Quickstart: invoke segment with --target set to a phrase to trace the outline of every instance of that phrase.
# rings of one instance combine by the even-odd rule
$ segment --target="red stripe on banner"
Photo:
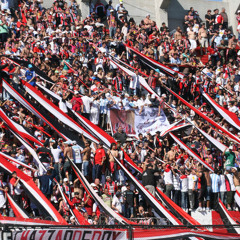
[[[38,90],[25,81],[23,80],[22,79],[22,84],[26,86],[28,88],[33,92],[45,102],[57,111],[63,116],[66,118],[79,128],[80,128],[86,137],[91,138],[97,142],[99,141],[93,136],[89,133],[85,131],[86,130],[65,113],[50,101],[43,95],[41,91]]]
[[[240,206],[240,194],[236,189],[235,196],[234,197],[236,202],[239,208]]]
[[[116,219],[119,223],[124,224],[128,224],[126,220],[121,216],[119,215],[111,209],[111,208],[104,204],[103,200],[102,200],[94,190],[86,179],[81,172],[71,160],[69,158],[69,160],[71,164],[72,168],[74,171],[77,177],[83,186],[85,190],[88,194],[89,195],[93,197],[93,198],[106,213],[110,216]]]
[[[65,200],[66,198],[68,204],[72,210],[80,225],[90,225],[90,224],[83,216],[75,207],[74,205],[69,199],[65,193],[63,193],[65,197]]]
[[[128,48],[132,50],[134,52],[142,57],[158,66],[160,68],[165,70],[163,71],[167,71],[167,72],[172,75],[174,73],[178,73],[179,77],[183,78],[184,76],[183,74],[168,67],[160,63],[149,57],[148,57],[140,52],[134,48],[129,46],[129,45],[124,44],[126,48]]]
[[[218,112],[222,117],[232,125],[239,130],[240,130],[240,122],[236,114],[232,112],[231,112],[218,104],[218,103],[211,98],[207,93],[203,93],[203,95],[209,102]]]
[[[13,211],[15,216],[18,217],[24,218],[28,218],[28,217],[20,208],[14,201],[11,196],[7,193],[5,193],[7,197],[9,203]]]
[[[214,172],[214,169],[207,163],[202,159],[194,152],[184,143],[179,139],[172,133],[171,132],[169,133],[172,138],[183,148],[192,156],[203,165],[211,171]]]
[[[236,221],[234,220],[232,215],[230,211],[228,211],[224,204],[222,202],[220,198],[219,199],[219,204],[225,212],[227,217],[229,220],[231,224],[236,225],[237,225]],[[238,228],[234,229],[239,233],[240,233],[240,229],[236,229]]]
[[[22,162],[15,159],[1,152],[0,151],[0,155],[6,159],[7,160],[11,162],[13,162],[24,167],[29,169],[33,171],[37,169],[35,169],[27,165]]]
[[[24,139],[25,139],[30,146],[33,147],[27,140],[27,139],[37,144],[38,145],[43,146],[43,144],[38,140],[32,136],[28,133],[27,134],[27,130],[26,132],[22,132],[21,130],[18,130],[17,126],[20,124],[15,123],[15,122],[8,118],[4,111],[0,108],[0,116],[2,119],[12,130],[13,131],[17,133]],[[22,126],[19,127],[23,128]]]
[[[63,218],[53,206],[45,196],[36,185],[33,181],[31,177],[28,176],[9,162],[5,159],[2,157],[0,157],[0,166],[11,174],[14,170],[17,174],[17,175],[20,179],[20,180],[27,189],[33,194],[35,198],[42,206],[42,207],[46,209],[50,216],[52,216],[55,221],[60,222],[64,224],[66,224],[66,222]]]
[[[185,127],[189,126],[193,126],[189,123],[185,123],[185,122],[184,120],[180,120],[180,121],[175,123],[169,126],[172,126],[166,130],[161,132],[160,136],[162,137],[168,133],[173,131],[178,130]],[[184,123],[181,123],[182,122]]]
[[[42,127],[39,127],[28,121],[26,121],[27,123],[31,125],[35,128],[42,131],[43,133],[49,137],[53,137],[52,136],[43,130]]]
[[[37,112],[38,115],[53,129],[60,135],[63,139],[68,140],[63,134],[62,136],[62,133],[57,130],[45,117],[34,108],[31,104],[16,91],[7,81],[3,79],[3,83],[7,85],[18,97],[22,99],[22,101],[23,101],[33,110],[31,111]]]
[[[223,128],[215,122],[209,118],[200,111],[187,102],[187,101],[182,98],[177,94],[167,87],[165,86],[166,89],[175,96],[183,103],[191,109],[196,113],[206,120],[207,121],[223,132],[227,134],[227,135],[235,140],[240,143],[240,139],[239,139],[228,131]]]
[[[165,199],[165,201],[171,205],[172,209],[177,211],[183,218],[187,220],[190,224],[195,225],[201,225],[200,223],[193,218],[188,214],[180,207],[175,203],[161,191],[160,190],[157,186],[156,188],[157,192],[161,195],[161,197]],[[208,231],[207,229],[201,228],[203,230]]]

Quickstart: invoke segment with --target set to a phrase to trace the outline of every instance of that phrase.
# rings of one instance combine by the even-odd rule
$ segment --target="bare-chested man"
[[[170,151],[167,152],[165,157],[167,158],[165,159],[172,162],[176,160],[176,153],[175,146],[177,145],[173,144]]]
[[[64,143],[65,146],[64,151],[64,156],[66,159],[70,158],[68,159],[73,160],[73,151],[71,145],[72,145],[71,141],[67,141],[65,142]]]
[[[232,167],[231,170],[233,174],[233,181],[237,191],[240,192],[240,176],[239,172],[238,172],[236,167]]]
[[[115,169],[114,168],[115,158],[119,158],[119,150],[118,152],[117,147],[115,143],[112,143],[110,149],[111,150],[108,150],[109,161],[110,165],[110,169],[111,173],[113,173]]]
[[[89,165],[91,153],[90,143],[91,145],[90,141],[87,141],[82,134],[82,138],[84,142],[85,146],[85,147],[81,152],[83,161],[83,165],[82,167],[83,173],[85,177],[88,177],[89,169]]]

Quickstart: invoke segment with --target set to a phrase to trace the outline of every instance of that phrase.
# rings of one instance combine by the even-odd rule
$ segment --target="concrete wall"
[[[236,21],[236,17],[235,13],[239,6],[239,1],[235,0],[226,0],[221,2],[217,1],[199,0],[162,0],[167,4],[163,5],[164,9],[168,14],[168,25],[170,29],[174,29],[178,26],[182,27],[183,25],[183,20],[184,16],[190,8],[190,7],[194,7],[195,10],[198,11],[199,15],[203,22],[204,20],[205,22],[205,14],[206,14],[208,9],[209,9],[213,10],[217,8],[218,8],[220,12],[223,6],[225,8],[229,18],[229,27],[230,25],[235,33],[236,33],[237,23]],[[161,17],[161,12],[162,10],[163,9],[159,10],[159,14]]]
[[[154,0],[130,0],[127,0],[123,1],[123,6],[125,7],[129,14],[129,16],[134,18],[137,23],[141,23],[139,22],[148,14],[152,15],[151,16],[151,19],[155,21],[155,4]],[[89,0],[77,0],[78,4],[83,8],[82,13],[82,17],[85,18],[89,13],[89,9],[87,12],[86,10],[89,6]],[[113,4],[111,5],[115,8],[118,3],[119,5],[119,0],[112,0]],[[105,0],[104,0],[100,1],[105,5],[109,2]],[[92,0],[92,3],[95,4],[96,2],[96,0]]]
[[[229,24],[232,28],[236,35],[237,22],[235,14],[240,4],[240,0],[223,0],[222,2],[211,0],[213,1],[203,0],[124,0],[123,4],[128,11],[129,12],[129,16],[134,18],[137,23],[139,24],[141,20],[145,18],[146,14],[150,14],[152,20],[156,21],[158,26],[161,26],[162,22],[166,22],[171,30],[175,29],[178,26],[183,27],[183,22],[184,16],[191,7],[198,11],[202,20],[205,21],[205,15],[208,9],[215,10],[213,9],[217,8],[221,11],[221,7],[225,7],[227,13],[229,18]],[[89,5],[91,1],[95,5],[96,0],[77,0],[81,11],[81,15],[84,20],[89,13]],[[44,1],[44,7],[51,7],[53,0]],[[114,9],[119,2],[119,0],[113,0]],[[101,2],[105,5],[109,2],[105,0]]]

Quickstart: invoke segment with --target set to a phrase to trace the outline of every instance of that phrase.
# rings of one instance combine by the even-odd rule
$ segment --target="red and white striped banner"
[[[171,132],[169,133],[172,138],[173,138],[176,143],[180,145],[181,149],[182,148],[190,155],[199,162],[207,168],[212,172],[214,172],[214,169],[207,163],[202,159],[194,152],[184,143],[179,139],[172,133]]]
[[[208,94],[203,92],[202,94],[206,99],[214,108],[223,118],[225,120],[237,129],[240,130],[240,122],[236,114],[232,112],[229,111],[221,106],[212,99]]]

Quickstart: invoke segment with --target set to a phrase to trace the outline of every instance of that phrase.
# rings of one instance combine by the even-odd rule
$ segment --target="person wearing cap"
[[[110,11],[110,17],[109,15],[108,19],[107,23],[108,21],[109,31],[109,35],[111,39],[113,39],[115,35],[116,31],[117,23],[116,19],[114,15],[114,11],[112,8]]]
[[[123,0],[119,0],[119,5],[117,5],[115,11],[116,9],[117,15],[119,20],[121,21],[121,17],[124,22],[128,21],[127,20],[127,16],[128,12],[124,6],[123,4]]]
[[[25,77],[27,82],[34,87],[36,84],[35,77],[36,79],[36,74],[34,70],[33,71],[33,66],[32,64],[28,64],[28,68],[26,72],[25,73]]]
[[[106,154],[104,149],[103,148],[103,144],[101,141],[98,145],[98,147],[95,153],[94,160],[93,173],[92,171],[93,175],[93,179],[95,180],[96,178],[101,179],[102,173],[102,167],[106,159]]]
[[[83,111],[83,102],[80,95],[79,96],[79,91],[75,90],[74,93],[74,95],[72,99],[71,100],[72,105],[72,109],[76,112],[82,113]]]
[[[224,167],[226,170],[230,170],[233,167],[235,166],[235,162],[236,156],[234,152],[233,151],[233,146],[230,146],[227,151],[227,147],[222,154],[223,157],[224,155],[225,159]]]
[[[71,192],[71,188],[70,187],[68,178],[64,178],[63,181],[62,187],[63,191],[67,196],[71,201],[72,196]]]

